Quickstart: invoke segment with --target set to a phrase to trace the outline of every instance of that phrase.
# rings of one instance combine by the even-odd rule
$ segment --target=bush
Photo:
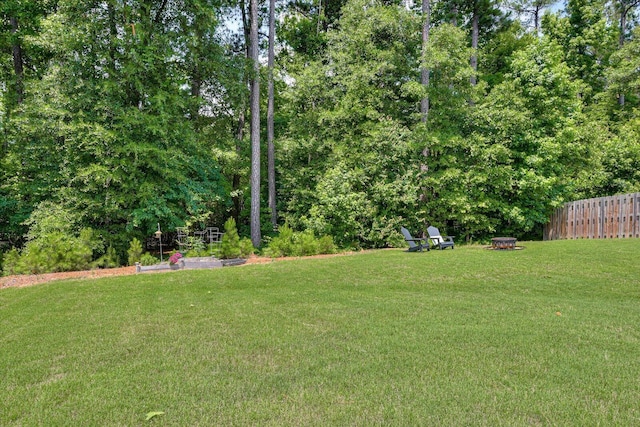
[[[19,251],[15,248],[13,248],[4,255],[3,262],[3,275],[6,276],[17,274],[21,274],[22,269],[20,263],[21,260]]]
[[[320,254],[335,253],[335,245],[331,236],[324,236],[319,239],[315,237],[311,230],[307,230],[303,232],[294,232],[289,226],[285,224],[280,229],[279,235],[273,238],[265,250],[265,255],[272,257],[297,256],[306,256]]]
[[[40,204],[25,223],[30,226],[27,236],[27,243],[20,253],[16,248],[7,254],[8,258],[5,262],[5,274],[38,274],[52,272],[83,270],[90,268],[94,252],[100,252],[104,246],[102,241],[88,228],[82,230],[76,235],[75,220],[74,216],[61,207],[52,203],[45,202]]]
[[[115,268],[120,266],[120,260],[115,249],[111,246],[109,246],[106,253],[95,261],[93,262],[92,266],[96,268]]]
[[[294,231],[286,224],[280,227],[279,235],[271,239],[268,246],[265,250],[265,255],[272,257],[280,257],[293,255],[294,249]]]
[[[209,256],[210,252],[205,249],[191,249],[185,253],[185,257],[204,257]]]
[[[254,254],[255,249],[251,240],[252,239],[246,238],[244,238],[240,240],[239,244],[241,256],[242,258],[246,258]]]
[[[237,231],[235,219],[229,218],[225,223],[224,227],[225,231],[222,237],[220,252],[220,257],[224,259],[229,259],[241,257],[242,253],[240,246],[240,239]]]
[[[89,229],[84,229],[79,237],[70,236],[58,231],[42,235],[28,242],[20,254],[20,258],[15,267],[17,274],[38,274],[54,272],[86,270],[90,268],[93,255],[93,248],[97,246],[94,240],[93,232]]]
[[[314,255],[319,253],[318,248],[318,242],[314,235],[312,231],[308,230],[301,233],[295,233],[294,236],[293,255],[298,256],[305,256]]]
[[[140,258],[140,264],[144,266],[149,266],[159,264],[160,260],[154,256],[148,253],[144,253]]]
[[[142,243],[137,238],[133,238],[127,251],[128,259],[128,265],[131,266],[135,265],[136,262],[140,262],[141,257],[143,253]]]
[[[318,254],[332,254],[336,252],[336,247],[332,236],[326,235],[318,239]]]

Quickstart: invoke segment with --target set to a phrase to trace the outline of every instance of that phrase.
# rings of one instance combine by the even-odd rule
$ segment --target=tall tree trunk
[[[275,163],[274,126],[274,79],[273,72],[274,68],[275,46],[275,0],[270,0],[269,7],[269,35],[268,58],[268,100],[267,123],[268,153],[268,202],[271,215],[272,228],[277,229],[276,187]]]
[[[241,212],[243,208],[243,198],[240,192],[241,177],[239,173],[235,172],[232,178],[232,194],[233,210],[232,215],[238,225]],[[235,147],[237,156],[240,157],[242,148],[242,143],[244,136],[245,118],[246,120],[245,111],[245,105],[242,105],[238,119],[238,124],[236,136],[236,147]]]
[[[260,88],[258,36],[258,0],[250,0],[250,18],[251,22],[250,37],[250,55],[253,67],[253,73],[251,79],[251,99],[250,103],[251,117],[251,206],[250,217],[251,239],[254,247],[260,246],[261,242],[260,215],[260,104],[260,96],[259,92]]]
[[[244,208],[244,198],[240,191],[241,185],[241,177],[240,173],[236,171],[233,175],[232,180],[232,195],[233,209],[232,216],[238,225],[240,222],[241,213]],[[242,145],[245,136],[246,114],[246,102],[243,96],[239,110],[236,134],[236,153],[239,159],[241,157]],[[245,0],[240,0],[239,5],[241,16],[242,26],[244,38],[244,51],[246,59],[250,59],[250,24],[247,15]],[[250,82],[246,74],[243,74],[243,83],[246,87],[250,87]]]
[[[23,101],[24,97],[23,76],[24,78],[23,59],[22,48],[19,42],[18,34],[19,26],[18,21],[16,17],[10,17],[11,33],[13,37],[12,47],[13,61],[13,65],[15,76],[15,84],[14,88],[15,94],[15,102],[20,105]]]
[[[477,84],[477,61],[478,42],[479,36],[479,21],[478,6],[477,1],[474,4],[472,20],[472,46],[473,51],[470,60],[470,64],[473,70],[470,80],[471,85],[474,86]]]
[[[423,27],[422,30],[422,46],[423,62],[424,60],[424,56],[428,45],[430,30],[430,0],[422,0]],[[423,123],[427,123],[429,110],[429,98],[427,94],[421,101],[421,119]],[[421,68],[421,82],[424,87],[428,89],[430,77],[430,70],[423,65]]]

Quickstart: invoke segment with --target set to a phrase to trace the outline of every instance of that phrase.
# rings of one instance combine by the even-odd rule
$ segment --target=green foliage
[[[115,249],[111,246],[109,246],[105,254],[100,257],[92,263],[92,267],[96,268],[114,268],[120,266],[120,260],[118,255]]]
[[[77,216],[83,225],[92,227],[104,235],[119,253],[124,253],[133,230],[138,234],[151,234],[159,221],[168,228],[181,224],[188,216],[208,216],[226,203],[224,184],[206,143],[200,139],[195,118],[198,108],[185,84],[185,80],[202,79],[214,73],[212,56],[220,55],[220,51],[203,46],[216,21],[213,14],[193,3],[155,15],[143,4],[109,3],[104,11],[74,0],[60,0],[56,13],[47,16],[42,23],[42,30],[33,39],[33,43],[54,51],[55,55],[41,79],[27,87],[27,98],[3,132],[13,141],[2,161],[6,179],[0,186],[0,200],[6,193],[11,203],[0,203],[0,212],[13,222],[24,212],[28,215],[41,200],[56,200]],[[136,16],[135,25],[115,18],[119,16]],[[177,29],[173,31],[160,30],[165,25]]]
[[[243,258],[247,258],[255,253],[255,249],[251,240],[251,239],[244,237],[246,238],[241,238],[239,243],[240,255]]]
[[[317,254],[332,254],[336,252],[336,246],[334,242],[333,237],[329,235],[325,235],[320,237],[317,241]]]
[[[240,247],[240,239],[237,231],[235,219],[231,217],[224,223],[224,234],[222,238],[220,252],[220,257],[224,259],[229,259],[241,257],[242,253]]]
[[[201,249],[191,249],[189,250],[185,253],[185,257],[204,257],[210,255],[210,253],[207,249],[203,248],[199,248]]]
[[[160,263],[160,260],[154,256],[148,253],[144,253],[140,258],[140,264],[144,266],[148,266],[155,265]]]
[[[419,24],[415,17],[396,7],[388,7],[378,1],[367,7],[360,1],[352,1],[345,5],[338,30],[328,32],[329,43],[322,63],[311,63],[296,79],[296,85],[292,88],[290,108],[294,109],[288,137],[279,151],[281,192],[286,198],[281,213],[291,226],[312,231],[317,235],[332,235],[340,246],[370,247],[385,246],[386,236],[376,231],[380,224],[413,211],[417,202],[418,182],[413,178],[418,167],[408,127],[419,98],[411,87],[397,84],[406,80],[406,76],[418,76],[413,66],[417,61],[417,40],[406,40],[404,35],[417,30]]]
[[[292,228],[286,224],[279,228],[279,234],[271,239],[267,247],[264,251],[264,254],[271,257],[281,257],[293,254],[294,250],[294,232]]]
[[[633,33],[633,38],[620,49],[611,55],[611,66],[606,73],[609,84],[602,95],[606,95],[605,102],[609,102],[609,108],[617,110],[619,97],[621,95],[625,95],[625,106],[624,110],[618,112],[622,119],[627,118],[633,112],[637,113],[636,109],[640,106],[640,27],[637,27]]]
[[[496,7],[496,1],[432,2],[431,33],[424,50],[420,34],[424,16],[393,1],[341,0],[326,3],[303,0],[283,5],[278,38],[282,42],[276,74],[276,114],[279,214],[293,228],[333,237],[339,246],[357,248],[394,246],[400,224],[454,222],[462,234],[475,240],[498,232],[534,236],[551,209],[567,200],[637,190],[640,136],[638,129],[640,37],[636,3],[569,0],[562,11],[547,10],[540,33],[527,28]],[[102,266],[127,257],[132,237],[150,236],[160,222],[166,230],[191,222],[218,223],[233,215],[242,236],[247,234],[250,147],[247,143],[247,79],[251,77],[242,31],[223,31],[229,5],[203,0],[150,5],[144,2],[84,2],[77,0],[6,0],[0,4],[0,207],[0,232],[25,237],[35,258],[38,237],[51,232],[76,237],[84,227],[95,231],[93,255]],[[191,255],[226,252],[226,256],[247,256],[250,248],[236,238],[221,248],[194,247]],[[472,71],[469,27],[475,13],[479,19],[478,72]],[[550,1],[513,0],[509,6],[525,14],[544,9]],[[428,120],[422,124],[419,105],[426,96],[430,103]],[[429,86],[421,84],[420,68],[429,69]],[[628,8],[626,24],[619,30],[622,7]],[[478,74],[479,84],[472,86],[469,77]],[[314,246],[306,235],[303,247]]]
[[[133,238],[131,242],[127,251],[128,258],[127,258],[129,267],[135,265],[135,263],[140,262],[143,252],[142,244],[137,238]]]
[[[572,78],[569,69],[562,59],[562,52],[557,43],[541,40],[514,54],[510,73],[472,110],[461,133],[426,133],[428,172],[423,174],[426,192],[424,214],[427,222],[439,224],[455,221],[463,235],[469,239],[477,239],[496,233],[506,233],[521,236],[539,229],[547,220],[551,209],[560,205],[572,195],[583,170],[590,170],[591,144],[577,132],[585,119],[578,95],[584,86]]]
[[[6,276],[18,274],[21,274],[22,270],[20,264],[20,252],[16,248],[12,248],[12,249],[5,253],[3,259],[3,275]]]
[[[86,228],[76,231],[76,226],[73,215],[58,205],[44,202],[40,204],[26,223],[30,227],[27,236],[28,242],[19,255],[19,259],[15,260],[15,252],[11,251],[11,263],[13,272],[19,274],[38,274],[52,272],[83,270],[90,269],[94,253],[98,253],[103,250],[103,242],[91,229]],[[118,259],[113,259],[115,253],[112,248],[110,253],[99,262],[104,265],[110,265]]]
[[[297,256],[306,256],[320,254],[327,254],[334,253],[336,249],[331,236],[324,236],[318,239],[310,229],[303,232],[294,232],[292,228],[286,224],[280,227],[278,236],[272,238],[264,252],[266,256],[274,257]]]
[[[58,232],[52,232],[28,242],[25,247],[20,253],[20,257],[14,268],[15,274],[38,274],[54,272],[88,270],[91,266],[95,241],[90,230],[85,229],[80,237],[71,236]]]

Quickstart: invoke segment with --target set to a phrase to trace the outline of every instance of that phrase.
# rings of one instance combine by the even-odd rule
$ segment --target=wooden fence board
[[[581,200],[566,203],[562,208],[556,209],[550,216],[549,223],[545,225],[543,235],[545,240],[574,239],[633,238],[640,238],[640,193],[633,193],[629,194]]]

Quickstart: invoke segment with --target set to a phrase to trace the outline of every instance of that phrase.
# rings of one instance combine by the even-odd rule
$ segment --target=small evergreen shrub
[[[280,228],[278,236],[272,238],[268,246],[265,250],[265,255],[276,258],[279,257],[289,256],[293,254],[294,250],[294,231],[286,224],[281,227]]]
[[[217,258],[221,258],[221,245],[218,243],[209,243],[207,252],[208,254]]]
[[[75,237],[57,231],[40,236],[28,242],[20,254],[19,259],[13,266],[14,274],[41,274],[51,272],[76,271],[90,269],[93,255],[93,248],[97,245],[93,240],[93,232],[89,229],[84,229],[80,237]]]
[[[242,238],[239,243],[241,257],[243,258],[247,258],[255,253],[255,249],[251,240],[252,239],[246,238]]]
[[[109,246],[105,254],[92,263],[93,268],[115,268],[120,266],[120,260],[118,255],[115,249],[111,246]]]
[[[21,271],[21,267],[20,263],[21,261],[19,252],[16,248],[12,248],[11,250],[4,254],[3,265],[3,275],[6,276],[18,274],[22,274]]]
[[[104,247],[103,243],[90,228],[81,229],[78,234],[75,224],[75,218],[71,213],[60,206],[49,202],[42,202],[36,209],[25,223],[29,228],[27,236],[27,243],[20,253],[16,248],[6,255],[10,258],[5,261],[5,274],[38,274],[54,272],[86,270],[90,268],[94,252],[100,252]]]
[[[127,251],[128,259],[128,265],[131,266],[135,265],[135,263],[140,262],[143,252],[142,244],[137,238],[133,238]]]
[[[229,218],[225,223],[224,227],[225,231],[221,243],[220,254],[220,258],[227,259],[237,258],[241,256],[242,252],[240,246],[240,239],[237,231],[235,219]]]
[[[315,237],[312,231],[308,230],[300,233],[295,233],[294,235],[293,256],[305,256],[314,255],[319,253],[318,245],[318,241]]]
[[[185,253],[185,257],[204,257],[209,256],[210,252],[205,249],[191,249]]]

